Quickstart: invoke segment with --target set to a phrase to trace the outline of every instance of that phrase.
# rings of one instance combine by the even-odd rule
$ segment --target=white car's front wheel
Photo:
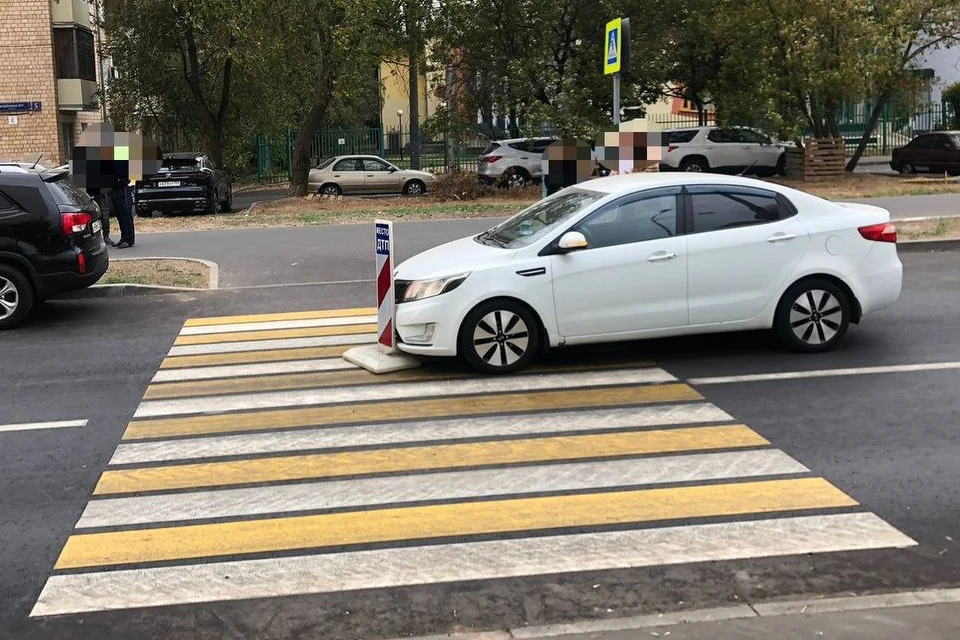
[[[528,366],[536,355],[540,342],[539,324],[533,314],[523,305],[507,298],[483,302],[468,314],[461,327],[459,339],[459,353],[472,368],[483,373],[501,374],[512,373]]]

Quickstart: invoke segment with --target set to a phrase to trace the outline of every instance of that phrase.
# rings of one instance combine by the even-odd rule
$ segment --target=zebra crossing
[[[516,377],[484,377],[442,364],[377,377],[346,362],[339,356],[353,345],[375,341],[376,317],[372,308],[188,320],[151,383],[57,561],[31,615],[42,616],[208,602],[772,556],[914,546],[915,542],[860,506],[853,499],[651,361],[546,364]]]

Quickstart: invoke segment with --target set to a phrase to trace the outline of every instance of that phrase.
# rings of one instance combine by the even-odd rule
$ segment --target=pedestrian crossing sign
[[[618,18],[607,23],[605,33],[605,44],[604,73],[608,75],[620,72],[621,68],[622,38],[622,19]]]

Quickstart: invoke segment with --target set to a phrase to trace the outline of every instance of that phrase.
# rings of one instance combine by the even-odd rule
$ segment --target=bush
[[[455,172],[457,173],[439,175],[437,182],[430,190],[430,195],[437,200],[472,200],[499,195],[500,190],[493,186],[479,182],[477,174],[472,172]]]

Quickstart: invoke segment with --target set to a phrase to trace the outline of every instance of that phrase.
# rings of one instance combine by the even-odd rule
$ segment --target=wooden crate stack
[[[788,149],[786,156],[786,171],[787,177],[796,178],[811,182],[841,179],[845,175],[846,155],[846,145],[844,139],[807,139],[804,143],[804,150]]]

